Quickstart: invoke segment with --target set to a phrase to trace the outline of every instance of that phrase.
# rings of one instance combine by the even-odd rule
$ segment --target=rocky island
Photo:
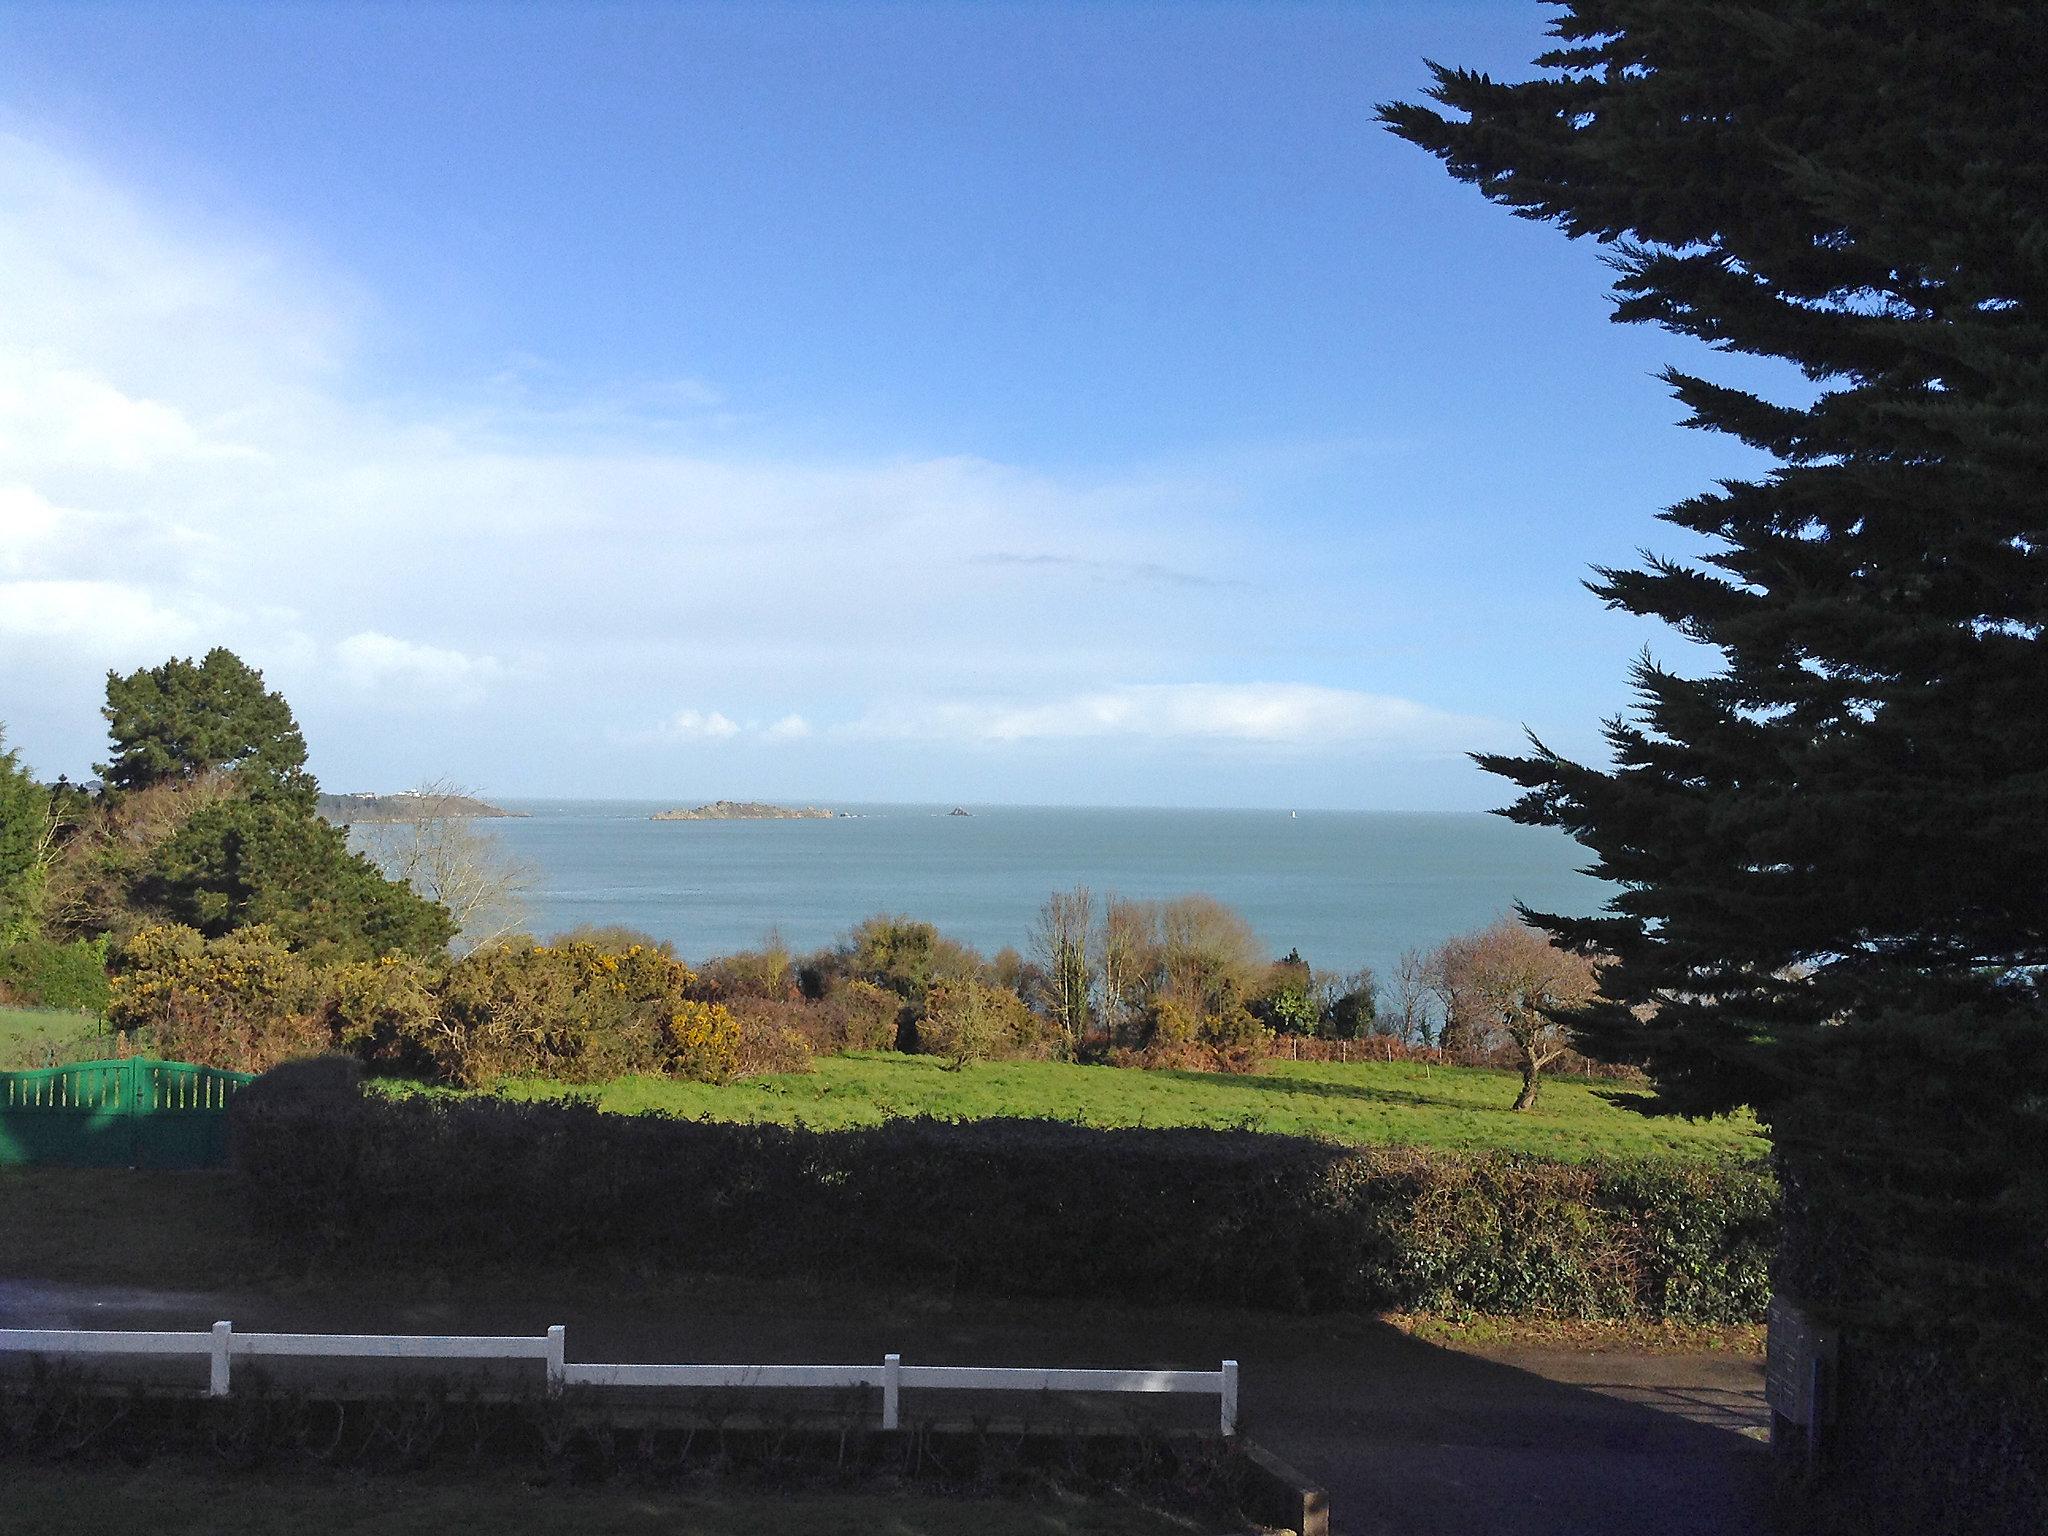
[[[835,819],[838,814],[828,808],[812,807],[793,808],[755,802],[736,802],[722,800],[692,809],[676,809],[654,813],[650,819],[660,821]]]

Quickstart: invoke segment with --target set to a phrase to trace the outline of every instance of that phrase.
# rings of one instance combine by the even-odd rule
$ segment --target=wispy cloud
[[[1157,562],[1138,560],[1102,559],[1045,553],[1021,553],[1001,551],[975,557],[977,564],[1075,574],[1114,584],[1141,582],[1171,587],[1216,589],[1249,585],[1240,578],[1219,577],[1181,569]]]
[[[1182,683],[1122,685],[1035,702],[950,702],[898,705],[875,710],[844,727],[845,734],[863,738],[1003,744],[1116,738],[1158,742],[1220,742],[1297,748],[1342,746],[1356,751],[1451,753],[1500,734],[1499,723],[1450,713],[1405,698],[1298,683],[1258,684]]]
[[[728,740],[740,734],[742,727],[726,715],[715,711],[706,712],[693,709],[685,709],[674,714],[653,732],[656,738],[670,741],[689,742]]]
[[[341,673],[358,691],[385,703],[411,707],[423,704],[474,703],[502,669],[496,658],[410,641],[372,630],[347,636],[335,646],[335,661]]]

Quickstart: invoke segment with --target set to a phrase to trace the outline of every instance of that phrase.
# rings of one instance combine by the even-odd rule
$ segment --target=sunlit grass
[[[1571,1160],[1598,1155],[1660,1154],[1690,1156],[1760,1153],[1765,1143],[1748,1116],[1700,1122],[1642,1115],[1625,1106],[1631,1091],[1609,1084],[1563,1079],[1546,1083],[1538,1109],[1520,1114],[1510,1108],[1520,1081],[1508,1072],[1402,1063],[1275,1063],[1251,1076],[1026,1062],[977,1063],[955,1072],[937,1058],[881,1052],[820,1058],[811,1073],[768,1076],[720,1086],[635,1076],[583,1089],[535,1081],[515,1081],[498,1090],[508,1097],[536,1100],[586,1094],[607,1111],[840,1128],[877,1124],[890,1117],[920,1115],[962,1120],[1009,1116],[1059,1119],[1095,1126],[1196,1126],[1315,1136],[1358,1144],[1415,1144],[1462,1150],[1505,1149]]]

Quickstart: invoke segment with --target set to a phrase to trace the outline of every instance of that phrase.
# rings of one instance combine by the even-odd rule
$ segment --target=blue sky
[[[39,771],[84,773],[100,750],[101,674],[230,643],[292,699],[332,788],[389,788],[444,775],[494,793],[1478,809],[1503,797],[1461,752],[1513,744],[1525,723],[1562,748],[1593,755],[1633,653],[1681,642],[1600,608],[1579,584],[1590,565],[1683,546],[1654,510],[1752,459],[1686,430],[1654,370],[1705,356],[1671,336],[1610,325],[1600,252],[1496,210],[1372,122],[1374,103],[1420,90],[1426,56],[1518,76],[1544,42],[1534,0],[1342,5],[33,5],[0,13],[0,722]]]

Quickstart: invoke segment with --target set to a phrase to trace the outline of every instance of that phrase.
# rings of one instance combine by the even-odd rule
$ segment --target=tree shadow
[[[1506,1095],[1500,1105],[1473,1104],[1469,1099],[1432,1094],[1412,1090],[1338,1083],[1321,1080],[1251,1074],[1206,1073],[1187,1069],[1159,1069],[1154,1075],[1200,1085],[1256,1088],[1263,1091],[1324,1098],[1383,1103],[1475,1113],[1510,1110],[1512,1094]]]

